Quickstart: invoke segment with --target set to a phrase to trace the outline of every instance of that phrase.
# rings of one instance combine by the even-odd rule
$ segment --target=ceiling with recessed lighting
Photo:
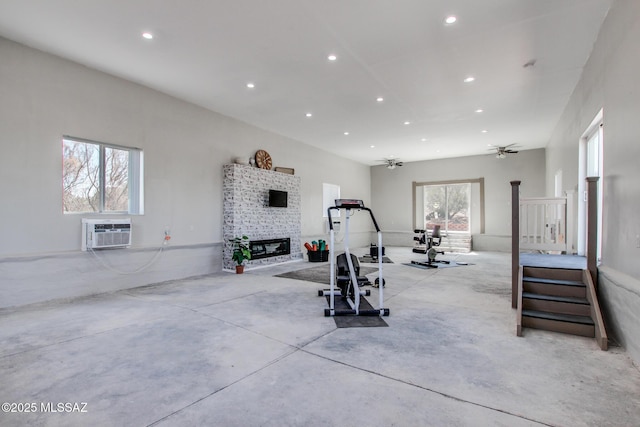
[[[176,1],[154,0],[0,0],[0,36],[40,49],[155,89],[231,117],[369,165],[381,164],[381,159],[395,157],[405,162],[490,153],[487,147],[514,144],[520,150],[544,148],[580,76],[612,0],[184,0]]]

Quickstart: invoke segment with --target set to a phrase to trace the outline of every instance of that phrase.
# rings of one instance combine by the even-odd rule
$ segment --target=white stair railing
[[[573,195],[569,192],[566,197],[554,198],[520,198],[520,235],[519,242],[521,250],[560,251],[572,254],[573,244]]]

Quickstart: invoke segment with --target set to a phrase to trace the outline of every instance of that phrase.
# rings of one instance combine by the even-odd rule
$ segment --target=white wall
[[[640,252],[636,239],[640,232],[640,170],[637,163],[640,158],[640,83],[638,79],[640,68],[640,3],[636,0],[617,0],[609,12],[581,78],[550,140],[547,151],[547,194],[553,194],[553,176],[557,170],[562,169],[565,190],[578,188],[578,140],[601,108],[604,114],[604,191],[602,259],[600,281],[600,293],[611,330],[617,338],[631,353],[636,361],[640,361],[640,266],[638,259]]]
[[[475,240],[481,240],[484,246],[482,250],[510,250],[511,218],[511,180],[521,180],[521,196],[526,197],[544,196],[545,187],[545,160],[544,149],[522,151],[509,156],[505,159],[498,159],[493,155],[475,156],[407,163],[391,171],[384,166],[373,167],[371,177],[373,208],[382,229],[387,232],[396,244],[412,245],[413,231],[412,192],[412,182],[427,182],[485,178],[485,236],[473,235],[475,248]]]
[[[0,193],[2,197],[0,228],[0,262],[5,273],[0,279],[0,289],[24,287],[25,294],[34,295],[29,301],[48,299],[48,294],[67,297],[114,289],[120,281],[123,287],[148,283],[144,274],[133,280],[109,275],[109,284],[101,282],[98,265],[95,276],[83,276],[85,288],[58,292],[38,291],[38,274],[31,272],[28,280],[8,280],[22,276],[22,269],[41,270],[40,274],[50,282],[53,267],[57,278],[52,286],[63,286],[75,268],[84,268],[75,261],[66,264],[64,254],[75,260],[84,258],[79,252],[81,215],[65,215],[62,211],[62,134],[144,149],[145,159],[145,215],[133,217],[133,248],[128,250],[132,254],[160,247],[166,225],[171,229],[171,250],[166,250],[163,271],[174,262],[180,264],[180,276],[207,274],[221,269],[221,260],[217,257],[222,237],[222,165],[239,156],[249,157],[259,149],[265,149],[271,154],[275,166],[291,167],[302,180],[302,236],[319,236],[325,234],[322,213],[322,182],[329,182],[340,185],[344,197],[356,196],[370,200],[370,179],[368,167],[204,109],[142,86],[0,38]],[[199,260],[190,267],[178,253],[181,248],[188,250],[200,247],[211,262],[206,267]],[[117,258],[124,270],[135,269],[138,257],[110,254]],[[369,232],[370,225],[356,225],[356,231]],[[43,254],[58,261],[38,263]],[[168,273],[166,279],[176,278],[176,273]],[[19,262],[21,257],[30,260],[31,264]],[[2,306],[12,305],[3,297]]]

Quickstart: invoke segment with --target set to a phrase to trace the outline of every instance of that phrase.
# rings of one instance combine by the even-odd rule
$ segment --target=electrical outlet
[[[170,232],[170,228],[169,226],[165,226],[164,235],[164,239],[163,244],[166,246],[171,238]]]

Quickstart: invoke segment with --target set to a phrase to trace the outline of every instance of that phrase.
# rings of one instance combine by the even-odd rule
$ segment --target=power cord
[[[141,267],[135,270],[131,271],[126,271],[120,270],[108,264],[100,258],[96,252],[91,248],[87,248],[93,255],[100,264],[104,267],[111,271],[121,274],[125,275],[136,274],[145,270],[155,263],[163,251],[164,247],[168,245],[168,241],[172,238],[171,237],[166,230],[165,232],[165,236],[162,243],[159,248],[150,261]]]

